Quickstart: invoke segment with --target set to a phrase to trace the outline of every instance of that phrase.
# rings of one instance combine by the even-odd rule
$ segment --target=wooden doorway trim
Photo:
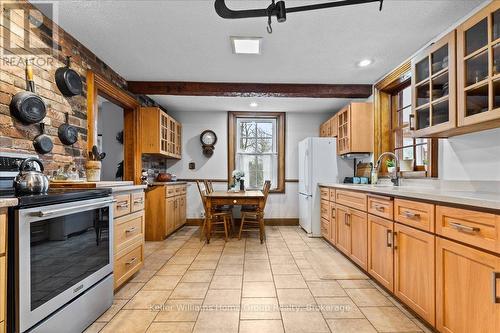
[[[91,71],[87,71],[87,136],[87,150],[90,151],[97,141],[97,125],[98,97],[99,95],[120,106],[124,109],[124,180],[134,181],[135,185],[140,183],[141,158],[140,145],[140,119],[138,110],[141,104],[132,96],[124,90],[120,88],[100,75]]]

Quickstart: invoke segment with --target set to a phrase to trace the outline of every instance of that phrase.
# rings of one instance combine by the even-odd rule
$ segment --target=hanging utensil
[[[45,125],[44,123],[40,123],[40,128],[41,134],[36,137],[33,142],[34,147],[36,151],[40,154],[46,154],[51,152],[53,148],[53,144],[52,140],[49,136],[45,134]]]
[[[70,56],[66,56],[66,66],[57,69],[55,73],[55,80],[58,87],[61,92],[64,96],[69,97],[77,95],[81,95],[83,88],[82,80],[79,74],[74,70],[70,68]]]
[[[35,85],[33,79],[33,71],[32,66],[27,59],[26,62],[26,70],[27,90],[16,94],[11,101],[10,106],[10,110],[12,115],[23,123],[28,124],[38,123],[44,119],[46,115],[46,106],[42,98],[35,93]]]
[[[73,126],[69,124],[69,113],[65,113],[66,122],[58,127],[58,136],[61,142],[66,145],[71,145],[75,143],[78,139],[78,133],[77,129]]]

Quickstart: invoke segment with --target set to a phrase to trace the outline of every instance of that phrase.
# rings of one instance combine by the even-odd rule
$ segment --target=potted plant
[[[105,158],[106,154],[99,152],[97,146],[94,145],[91,151],[88,152],[88,159],[85,165],[87,181],[90,182],[99,182],[101,174],[101,160]]]
[[[232,172],[233,182],[234,186],[233,187],[234,191],[244,191],[245,187],[244,186],[244,181],[243,176],[244,178],[245,174],[243,171],[239,170],[235,170]]]
[[[396,170],[396,161],[393,159],[388,159],[386,162],[387,169],[389,173],[394,173]]]

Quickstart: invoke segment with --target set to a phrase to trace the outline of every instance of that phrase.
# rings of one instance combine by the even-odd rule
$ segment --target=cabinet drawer
[[[436,233],[443,236],[456,240],[494,252],[500,253],[500,216],[488,213],[448,207],[442,206],[436,206]]]
[[[176,195],[180,195],[182,191],[182,185],[178,185],[176,186],[175,187],[175,193]]]
[[[121,195],[117,195],[113,198],[117,201],[114,204],[114,217],[119,217],[130,213],[131,211],[131,198],[130,194],[123,194]]]
[[[132,246],[117,254],[115,258],[114,269],[115,289],[121,285],[136,272],[141,268],[143,264],[144,254],[144,250],[143,243],[139,243]]]
[[[185,185],[179,185],[180,189],[181,189],[180,192],[181,195],[184,194],[188,193],[187,192],[187,186]]]
[[[170,186],[165,186],[166,190],[166,197],[171,197],[176,195],[176,186],[168,185]]]
[[[329,201],[323,200],[322,199],[320,204],[321,214],[321,218],[327,219],[327,221],[330,217],[330,205]]]
[[[335,197],[336,197],[336,203],[349,207],[364,211],[368,210],[367,209],[367,195],[363,193],[351,191],[341,190],[337,189]]]
[[[398,222],[423,230],[431,232],[434,232],[435,217],[434,212],[435,208],[433,204],[424,203],[400,199],[394,199],[394,219]]]
[[[335,196],[336,190],[332,188],[330,188],[329,193],[329,199],[331,202],[335,202],[336,200],[335,201]]]
[[[141,191],[142,192],[136,192],[131,194],[132,198],[132,212],[136,212],[142,210],[144,210],[145,204],[145,193]]]
[[[321,235],[326,238],[329,239],[330,237],[330,221],[324,218],[321,218]]]
[[[375,196],[369,195],[367,199],[368,213],[385,218],[389,220],[393,220],[394,207],[393,200],[389,197]]]
[[[329,188],[324,187],[320,187],[320,199],[323,200],[329,200]]]
[[[6,237],[7,231],[6,227],[7,225],[6,218],[7,220],[6,210],[4,209],[0,209],[0,255],[5,253],[6,251]]]
[[[124,249],[133,243],[143,240],[144,236],[144,212],[139,212],[130,215],[115,219],[114,224],[115,225],[114,234],[115,253],[117,253]]]
[[[229,199],[219,198],[213,198],[212,201],[212,208],[213,206],[234,205],[256,205],[258,204],[256,200],[254,199],[233,199],[227,198]]]

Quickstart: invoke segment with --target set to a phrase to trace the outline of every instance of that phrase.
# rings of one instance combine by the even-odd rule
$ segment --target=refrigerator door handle
[[[299,192],[300,195],[307,197],[312,197],[312,195],[311,194],[307,194],[302,192]]]

